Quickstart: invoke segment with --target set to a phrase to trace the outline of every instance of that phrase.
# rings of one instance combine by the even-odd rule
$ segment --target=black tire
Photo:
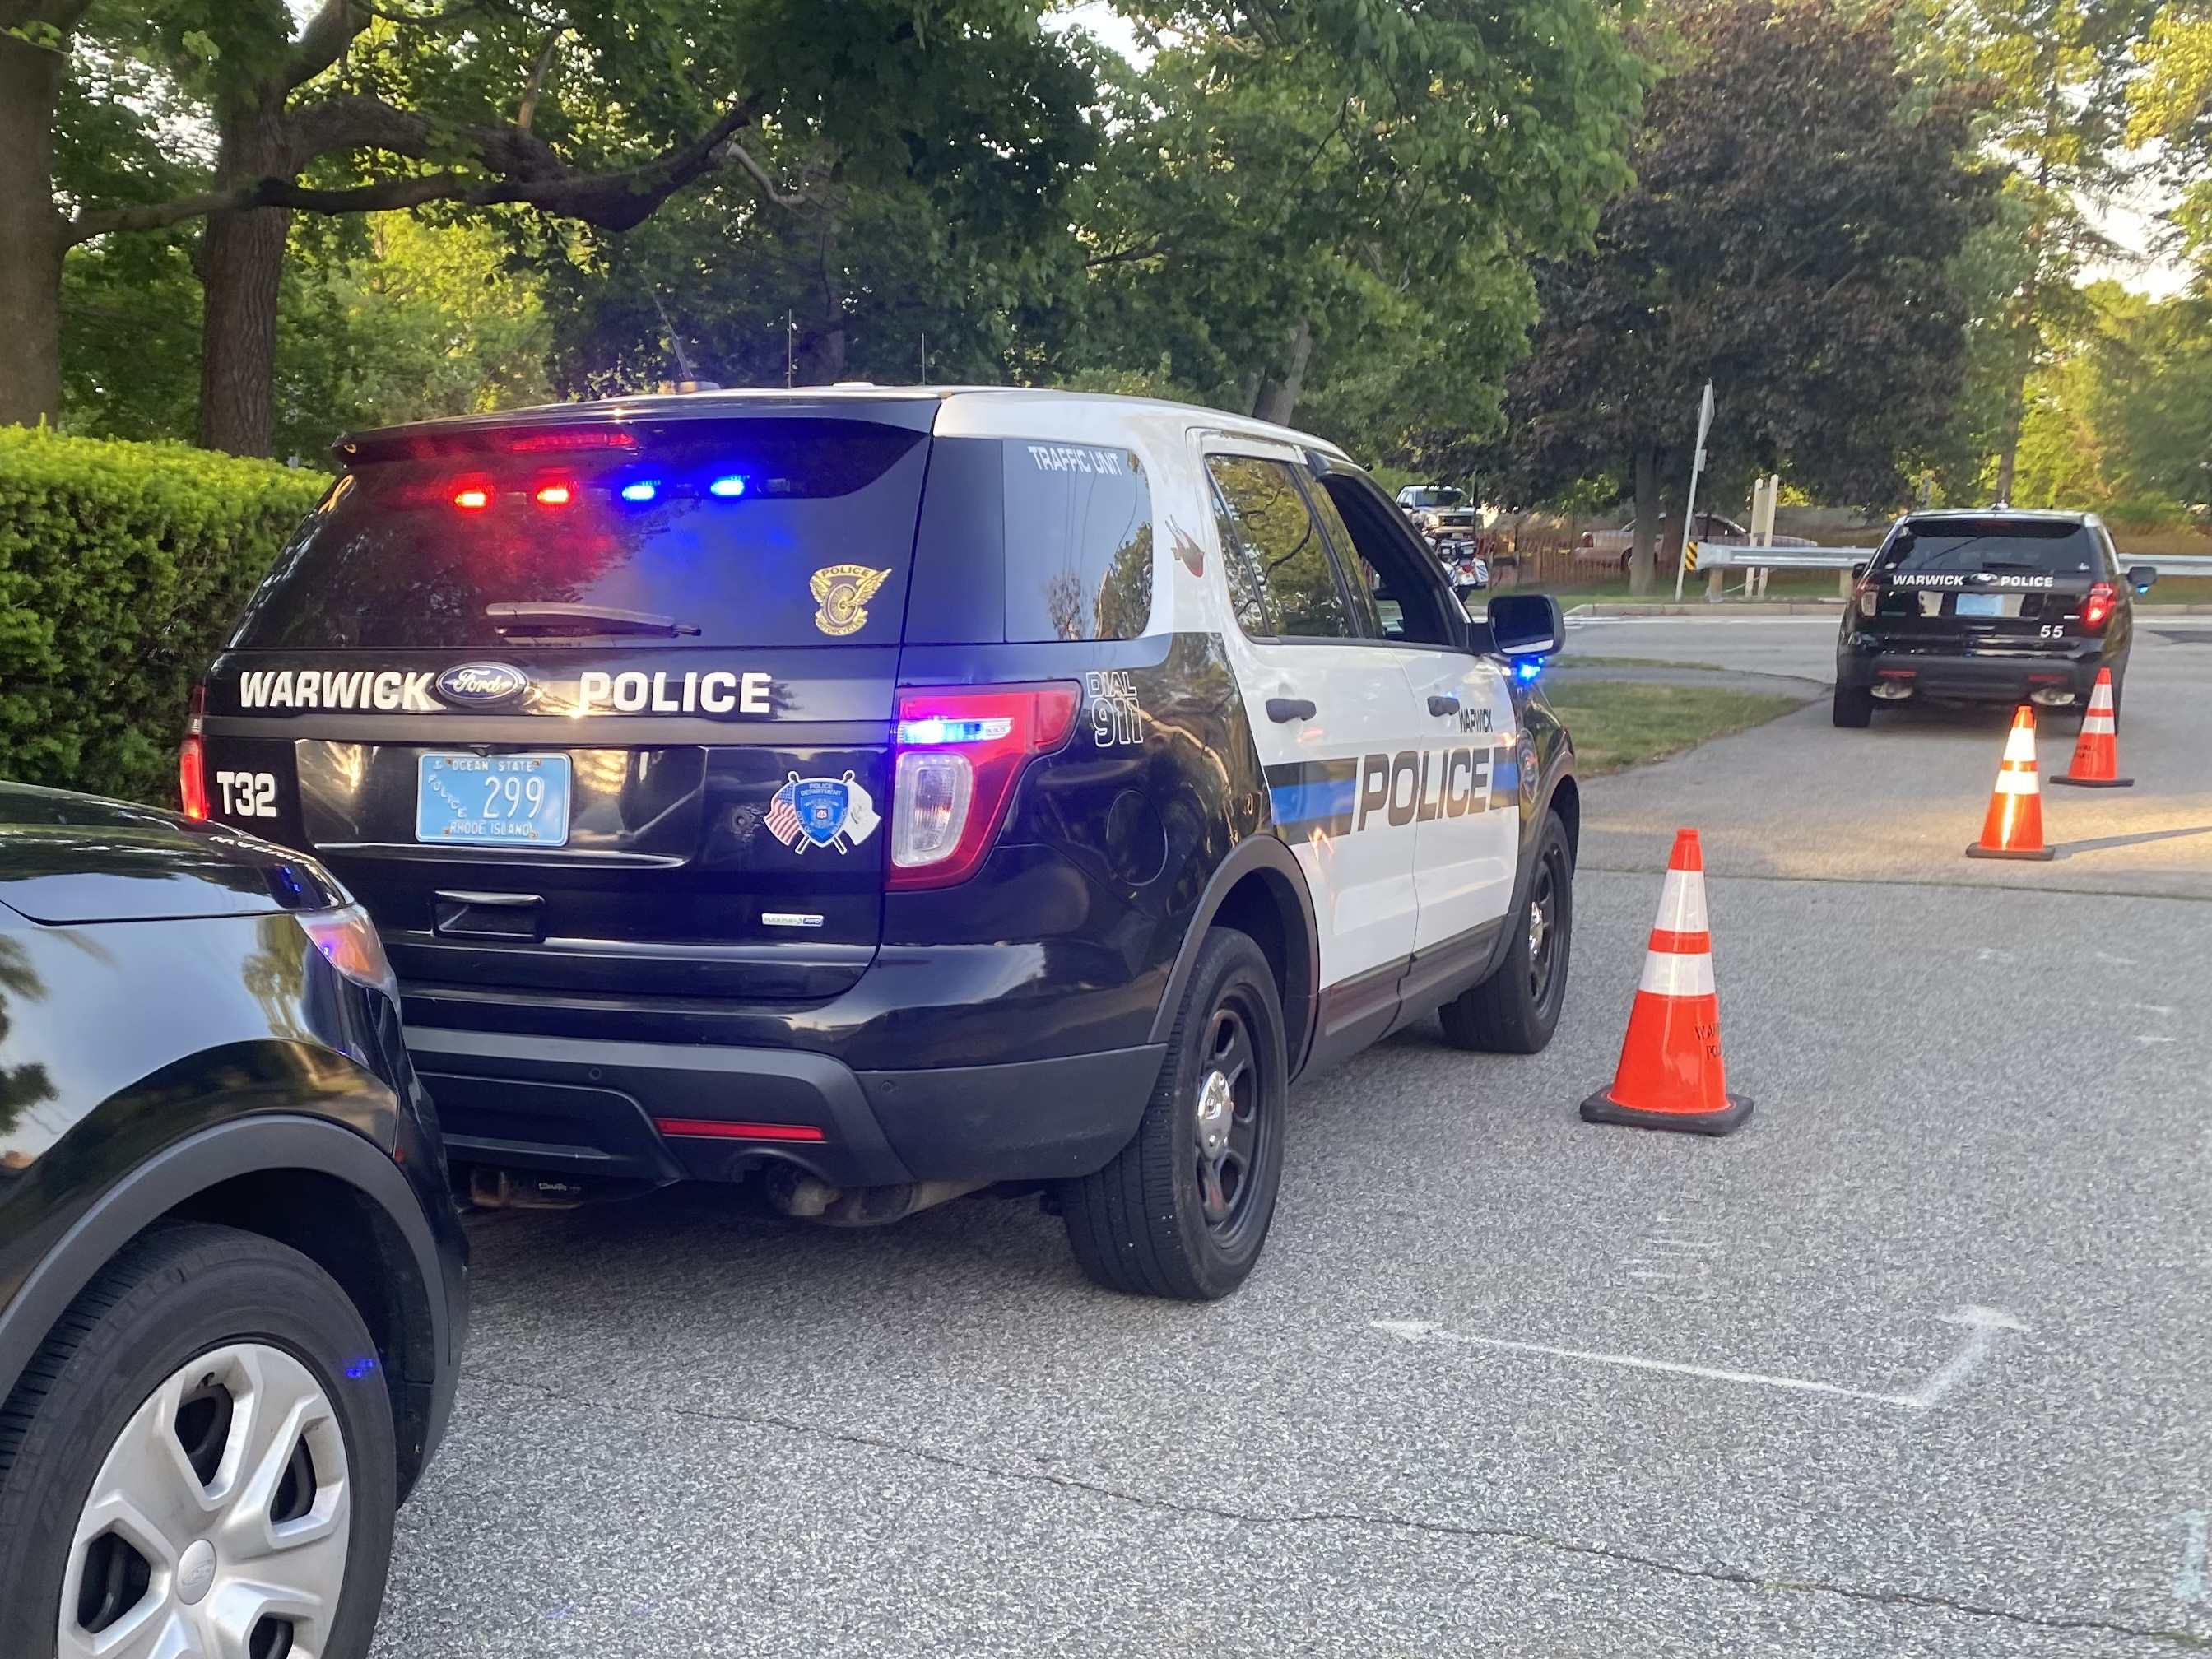
[[[1203,1301],[1224,1297],[1242,1284],[1256,1262],[1272,1219],[1279,1183],[1287,1112],[1288,1066],[1285,1027],[1274,974],[1257,944],[1242,932],[1216,927],[1206,935],[1188,981],[1161,1073],[1136,1134],[1110,1164],[1094,1175],[1061,1183],[1058,1195],[1071,1244],[1083,1269],[1100,1285],[1124,1293]],[[1206,1159],[1200,1125],[1210,1078],[1236,1069],[1226,1094],[1233,1109],[1211,1121],[1231,1139],[1219,1158]],[[1223,1039],[1241,1034],[1243,1048],[1225,1052]],[[1210,1190],[1200,1177],[1212,1171]]]
[[[79,1516],[111,1447],[158,1388],[198,1357],[234,1343],[255,1343],[281,1350],[304,1365],[331,1406],[343,1443],[350,1508],[338,1610],[318,1650],[322,1659],[362,1659],[371,1645],[388,1571],[397,1497],[396,1450],[390,1401],[369,1334],[355,1307],[330,1275],[301,1253],[254,1234],[218,1226],[185,1224],[161,1227],[133,1242],[74,1303],[53,1329],[0,1411],[0,1655],[53,1654],[61,1599]]]
[[[1445,1041],[1455,1048],[1494,1053],[1533,1054],[1546,1048],[1557,1029],[1570,967],[1572,926],[1572,854],[1565,825],[1556,812],[1547,814],[1527,894],[1509,923],[1509,942],[1504,957],[1487,978],[1438,1010]]]
[[[1874,706],[1871,689],[1864,687],[1846,687],[1839,684],[1834,689],[1832,708],[1832,726],[1840,728],[1865,728],[1870,726]]]

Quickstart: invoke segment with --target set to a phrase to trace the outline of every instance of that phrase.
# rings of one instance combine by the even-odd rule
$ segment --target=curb
[[[1588,617],[1725,617],[1840,616],[1844,602],[1838,598],[1801,600],[1735,602],[1589,602],[1577,605],[1565,612],[1568,619]]]

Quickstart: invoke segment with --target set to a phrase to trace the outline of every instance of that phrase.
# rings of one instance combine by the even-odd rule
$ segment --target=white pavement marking
[[[2207,1572],[2207,1517],[2204,1510],[2186,1511],[2172,1523],[2185,1534],[2182,1561],[2172,1586],[2172,1598],[2185,1604],[2202,1605],[2208,1600]]]
[[[2179,1040],[2171,1036],[2157,1034],[2138,1034],[2135,1040],[2141,1043],[2171,1043]]]
[[[1947,1322],[1966,1328],[1967,1336],[1957,1352],[1910,1394],[1869,1392],[1823,1382],[1453,1333],[1430,1321],[1371,1321],[1372,1327],[1409,1343],[1437,1341],[1546,1356],[1735,1383],[1853,1399],[1923,1411],[1935,1406],[1984,1361],[2003,1332],[2027,1332],[2027,1325],[2003,1310],[1969,1305],[1941,1317]]]

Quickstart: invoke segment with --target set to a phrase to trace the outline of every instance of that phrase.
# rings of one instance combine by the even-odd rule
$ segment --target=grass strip
[[[1710,739],[1748,729],[1803,706],[1806,699],[1718,689],[1623,682],[1590,681],[1547,685],[1547,699],[1572,734],[1582,775],[1600,775],[1662,759]]]

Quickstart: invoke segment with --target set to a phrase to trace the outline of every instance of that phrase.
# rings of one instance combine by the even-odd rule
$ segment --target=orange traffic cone
[[[1701,847],[1696,830],[1678,830],[1615,1078],[1611,1085],[1586,1099],[1579,1109],[1583,1121],[1724,1136],[1740,1126],[1753,1110],[1751,1099],[1726,1092],[1704,884]]]
[[[2110,669],[2100,667],[2067,775],[2053,778],[2054,783],[2091,787],[2132,787],[2133,779],[2118,776],[2116,716]]]
[[[1980,841],[1965,850],[1968,857],[2022,860],[2050,860],[2055,854],[2043,842],[2034,714],[2032,706],[2023,703],[2018,708],[2008,738]]]

